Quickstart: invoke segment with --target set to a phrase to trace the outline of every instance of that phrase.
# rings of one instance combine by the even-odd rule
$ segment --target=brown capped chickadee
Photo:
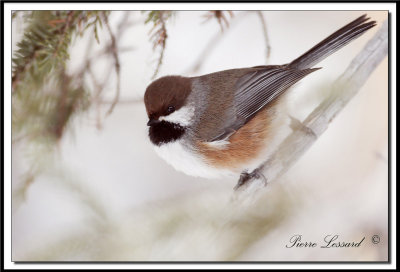
[[[196,77],[167,76],[157,79],[148,86],[145,93],[144,100],[148,117],[149,137],[154,146],[157,153],[177,170],[181,171],[189,175],[210,178],[242,174],[239,183],[245,182],[259,165],[264,162],[272,144],[277,140],[277,132],[282,125],[282,94],[302,78],[319,69],[312,67],[376,25],[375,21],[366,22],[370,19],[363,15],[340,29],[288,64],[263,66],[226,70]]]

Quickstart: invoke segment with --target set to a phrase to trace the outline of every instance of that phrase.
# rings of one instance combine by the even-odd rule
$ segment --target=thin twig
[[[165,46],[166,43],[164,42],[161,48],[161,51],[158,59],[156,68],[151,78],[153,79],[151,80],[154,80],[158,74],[164,58]]]
[[[96,107],[96,128],[100,130],[102,127],[102,121],[100,108],[101,104],[101,96],[104,90],[107,83],[109,82],[110,78],[109,76],[104,77],[104,79],[100,84],[96,77],[94,72],[93,71],[91,62],[89,62],[87,68],[87,72],[91,79],[94,85],[95,89],[95,93],[93,97],[93,102],[95,103]],[[108,66],[108,71],[104,74],[108,75],[111,73],[112,67],[113,66]],[[115,104],[115,99],[108,104],[110,105]],[[118,100],[118,103],[120,103],[120,100]]]
[[[100,112],[99,108],[100,108],[99,98],[105,87],[106,81],[108,81],[109,77],[105,77],[104,83],[99,83],[92,69],[92,62],[98,59],[100,55],[104,54],[105,52],[95,56],[90,57],[90,52],[93,47],[95,37],[91,35],[87,44],[84,56],[85,58],[84,63],[81,69],[76,73],[74,77],[76,78],[80,85],[83,85],[84,78],[87,73],[89,75],[94,86],[94,93],[95,93],[93,97],[92,102],[96,107],[96,128],[101,130],[101,121]],[[107,75],[111,72],[109,71]]]
[[[92,101],[96,106],[97,111],[96,120],[96,128],[101,129],[102,125],[101,123],[100,106],[105,104],[101,102],[101,97],[104,90],[106,86],[110,79],[107,75],[102,82],[99,82],[92,68],[95,62],[101,57],[109,54],[114,52],[113,47],[114,44],[112,39],[106,46],[95,55],[90,56],[90,52],[92,49],[94,41],[94,37],[92,35],[86,48],[85,57],[83,64],[81,69],[76,72],[74,77],[79,79],[81,83],[85,75],[89,75],[90,78],[94,86],[94,93]],[[128,22],[129,16],[130,16],[129,12],[125,12],[125,13],[118,25],[117,30],[114,36],[115,37],[115,41],[119,41],[126,30],[130,27],[136,23],[134,22]],[[128,46],[123,47],[118,47],[118,54],[133,50],[133,48]],[[114,107],[116,106],[115,102],[116,100],[118,105],[120,98],[116,96],[111,102],[107,103],[107,105],[112,105],[109,107]],[[108,71],[104,74],[109,75],[111,71],[113,66],[109,66]],[[115,58],[113,54],[114,60]]]
[[[116,39],[114,34],[112,31],[110,26],[108,22],[108,18],[105,16],[104,18],[105,24],[110,36],[111,40],[111,50],[114,60],[115,69],[117,78],[116,87],[116,91],[113,103],[111,105],[106,115],[107,116],[111,114],[115,106],[118,102],[120,95],[120,64],[118,52]]]
[[[117,27],[117,31],[116,38],[118,41],[122,36],[126,29],[130,27],[136,23],[134,22],[128,22],[128,20],[130,16],[130,11],[126,11],[123,16]]]
[[[268,64],[271,51],[271,47],[269,41],[268,33],[267,31],[267,27],[264,16],[262,12],[263,11],[257,11],[257,16],[258,14],[261,23],[264,37],[266,49],[265,48],[266,60],[266,64]]]
[[[249,12],[243,12],[236,16],[231,20],[231,25],[226,31],[217,33],[212,37],[199,56],[192,66],[186,70],[183,74],[192,74],[198,72],[208,57],[217,46],[222,39],[223,39],[230,29],[232,29],[235,24],[237,23],[246,16],[252,14]]]
[[[77,80],[79,83],[79,85],[83,85],[85,73],[86,72],[88,67],[90,67],[91,64],[94,58],[90,58],[90,53],[93,49],[94,40],[94,36],[90,36],[85,51],[84,58],[85,58],[81,69],[76,72],[73,76],[75,78],[77,78]]]
[[[219,26],[220,24],[221,32],[225,31],[224,30],[224,24],[227,29],[229,26],[229,20],[228,20],[226,15],[224,14],[228,13],[232,19],[233,16],[233,12],[231,11],[213,10],[210,10],[205,16],[206,17],[206,21],[208,21],[212,18],[213,18],[217,19]]]
[[[294,129],[292,133],[281,143],[277,149],[257,170],[263,173],[268,182],[275,180],[287,172],[294,163],[299,160],[304,153],[308,150],[328,127],[332,121],[345,106],[357,93],[375,69],[387,55],[388,49],[388,22],[386,20],[380,29],[353,60],[346,70],[333,84],[331,95],[326,98],[302,123],[298,121],[296,126],[300,129]]]

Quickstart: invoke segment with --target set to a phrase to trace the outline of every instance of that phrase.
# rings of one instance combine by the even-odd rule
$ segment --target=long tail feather
[[[367,18],[365,13],[364,15],[358,18],[340,29],[319,43],[302,55],[290,63],[289,66],[301,69],[311,68],[312,67],[324,59],[364,33],[369,29],[376,25],[376,21],[366,22],[371,18]]]

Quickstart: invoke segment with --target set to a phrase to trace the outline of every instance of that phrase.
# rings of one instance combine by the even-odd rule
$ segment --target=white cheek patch
[[[194,108],[192,105],[188,105],[183,107],[167,116],[162,116],[158,119],[161,121],[167,121],[169,122],[178,124],[182,126],[187,126],[192,124],[192,120],[194,115]]]

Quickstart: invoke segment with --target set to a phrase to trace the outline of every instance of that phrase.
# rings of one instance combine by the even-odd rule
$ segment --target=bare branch
[[[357,93],[375,69],[387,55],[388,49],[388,23],[386,19],[381,28],[354,59],[346,70],[333,84],[331,95],[321,102],[320,104],[302,123],[298,121],[292,120],[293,127],[296,127],[290,135],[282,142],[274,153],[257,169],[252,173],[262,172],[266,179],[270,182],[277,179],[289,170],[292,165],[308,150],[328,127],[332,121],[345,106]],[[254,187],[249,185],[247,188]],[[254,177],[252,181],[257,180]]]

